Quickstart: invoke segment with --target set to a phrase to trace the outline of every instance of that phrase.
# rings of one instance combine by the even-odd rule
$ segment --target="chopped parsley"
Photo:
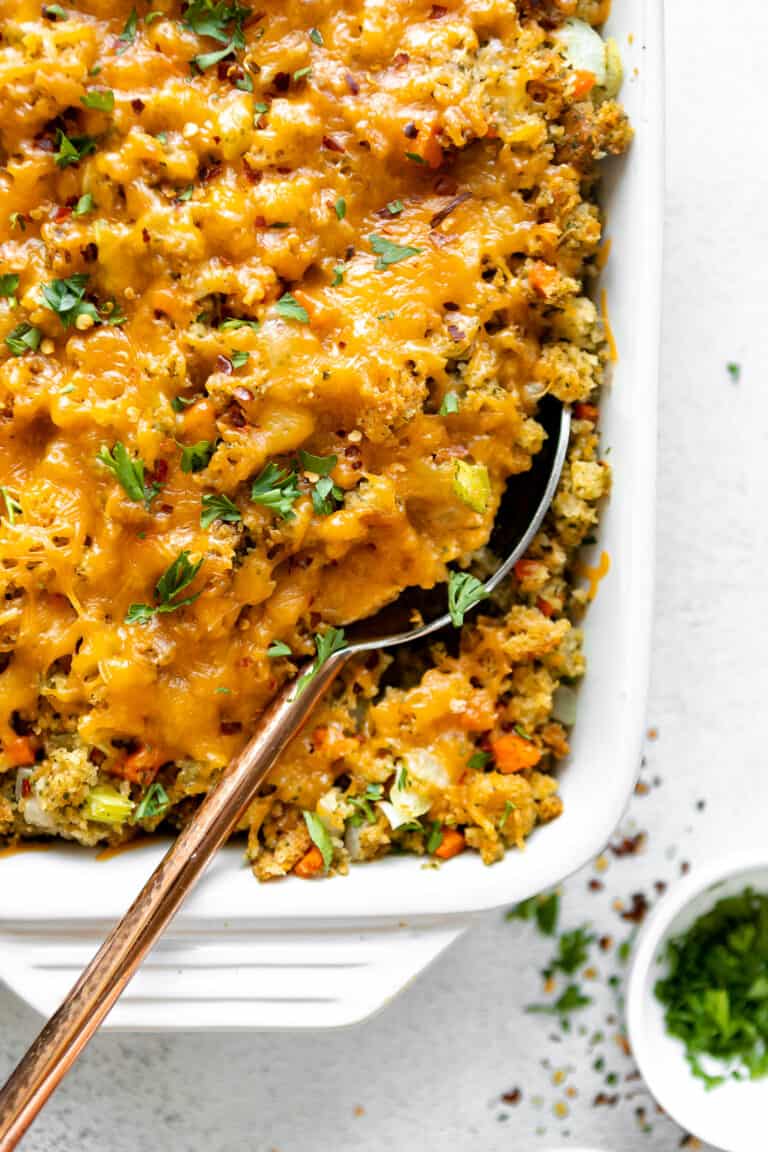
[[[255,331],[259,328],[259,320],[237,317],[229,317],[222,321],[219,325],[219,331],[237,330],[243,327],[248,327]]]
[[[312,77],[312,66],[305,66],[293,72],[293,81],[298,82],[303,79]]]
[[[15,211],[9,214],[9,225],[12,230],[18,230],[22,232],[26,231],[26,220],[24,215],[17,211]]]
[[[87,108],[105,112],[109,112],[113,110],[115,101],[113,91],[108,89],[105,90],[93,89],[80,98],[82,104]]]
[[[251,500],[274,511],[282,518],[287,520],[294,517],[293,506],[300,494],[298,486],[296,473],[279,467],[270,461],[252,483]]]
[[[18,288],[20,279],[19,275],[15,273],[7,273],[0,275],[0,298],[11,298],[15,301],[15,294]]]
[[[193,62],[199,71],[204,71],[237,50],[245,47],[243,28],[244,20],[250,14],[250,9],[236,3],[228,3],[224,0],[191,0],[184,14],[184,24],[199,36],[205,36],[225,46],[221,49],[198,55],[193,58]]]
[[[189,201],[193,195],[194,189],[194,184],[191,183],[176,195],[175,199],[176,203]]]
[[[10,525],[14,525],[17,517],[23,516],[23,509],[19,502],[10,493],[6,487],[0,485],[0,495],[2,498],[5,510],[5,515]]]
[[[14,356],[20,356],[29,351],[35,351],[39,348],[42,338],[42,333],[40,329],[31,325],[27,322],[22,322],[11,330],[5,338],[4,342]]]
[[[390,215],[395,216],[400,214],[404,209],[403,201],[397,199],[387,203],[386,208]]]
[[[275,311],[284,319],[294,320],[305,325],[309,323],[309,315],[307,311],[295,298],[292,294],[286,292],[275,305]]]
[[[333,273],[333,277],[331,283],[331,287],[336,287],[342,284],[344,276],[344,265],[340,263],[334,266]]]
[[[372,248],[377,257],[374,266],[375,270],[385,270],[391,266],[404,260],[421,253],[422,249],[417,247],[400,245],[382,236],[373,233],[368,236]]]
[[[339,197],[335,203],[335,210],[337,217],[340,221],[344,219],[346,215],[347,207],[345,199],[343,197]]]
[[[296,683],[296,694],[300,693],[314,677],[320,669],[330,658],[333,654],[345,647],[346,641],[344,630],[331,627],[324,633],[315,635],[316,656],[309,668],[303,673]]]
[[[140,802],[133,816],[134,821],[151,818],[162,814],[170,805],[170,800],[162,784],[155,782],[149,788]]]
[[[426,850],[428,854],[434,854],[443,842],[443,830],[440,821],[433,821],[431,827],[426,843]]]
[[[449,391],[445,396],[439,410],[439,415],[446,416],[444,415],[456,414],[459,410],[459,399],[457,393]]]
[[[584,995],[577,984],[569,984],[557,1000],[550,1004],[533,1004],[527,1005],[525,1011],[529,1013],[536,1013],[560,1016],[564,1027],[567,1023],[567,1017],[572,1013],[586,1007],[592,1003],[592,998]]]
[[[216,443],[205,440],[201,440],[190,446],[182,446],[181,468],[184,473],[196,473],[206,469],[216,449]]]
[[[376,814],[373,808],[373,804],[379,801],[383,794],[383,786],[379,784],[368,784],[364,792],[358,795],[345,797],[346,801],[354,810],[353,814],[349,817],[348,822],[352,827],[357,827],[365,823],[372,824],[376,823]]]
[[[43,305],[56,313],[65,327],[71,327],[80,316],[88,316],[96,323],[100,318],[96,305],[84,299],[89,276],[81,273],[66,279],[56,279],[42,286]]]
[[[491,753],[479,751],[472,754],[467,761],[467,766],[472,769],[479,770],[483,770],[492,759]]]
[[[546,895],[534,896],[511,909],[506,913],[505,920],[512,920],[517,919],[526,920],[535,919],[539,930],[544,935],[553,936],[556,932],[559,915],[559,893],[555,891]]]
[[[292,653],[290,647],[282,641],[274,641],[267,650],[267,656],[271,658],[291,657]]]
[[[236,504],[226,495],[218,493],[207,493],[202,496],[202,507],[200,519],[200,524],[203,529],[207,529],[217,520],[226,523],[237,523],[242,521],[242,516]]]
[[[667,974],[655,984],[655,994],[662,1005],[667,1031],[682,1041],[691,1071],[711,1089],[729,1079],[760,1078],[768,1074],[768,895],[749,888],[719,900],[682,934],[669,940],[666,947]]]
[[[325,457],[317,456],[300,449],[299,456],[301,465],[304,470],[317,475],[318,479],[312,483],[311,493],[313,508],[318,515],[326,516],[332,514],[338,505],[343,502],[344,492],[332,481],[330,474],[337,462],[337,456],[332,454]]]
[[[741,365],[737,362],[728,362],[726,365],[726,369],[730,378],[733,383],[739,383],[741,376]]]
[[[93,210],[94,204],[94,200],[91,193],[84,193],[78,200],[73,210],[73,216],[79,217],[84,215]]]
[[[506,800],[503,813],[497,825],[497,829],[501,834],[504,830],[510,813],[516,809],[516,806],[511,800]]]
[[[421,164],[425,163],[424,157],[417,153],[405,151],[405,157],[410,160],[416,163]]]
[[[330,867],[333,857],[333,846],[328,831],[320,818],[316,813],[304,810],[303,815],[311,840],[319,850],[323,859],[324,871],[327,872]]]
[[[449,614],[455,627],[459,627],[463,625],[466,612],[488,596],[484,584],[469,573],[452,571],[449,578],[448,597]]]
[[[60,128],[57,133],[57,150],[54,154],[54,161],[58,167],[64,168],[78,164],[82,158],[96,151],[96,142],[94,138],[86,135],[69,138]]]
[[[559,971],[571,976],[588,961],[590,947],[596,938],[594,934],[589,931],[588,926],[585,925],[563,933],[558,940],[558,952],[544,971],[545,978],[549,978]]]
[[[42,11],[44,17],[50,20],[62,22],[68,20],[68,12],[60,5],[55,3],[44,5]]]
[[[236,350],[231,352],[229,358],[234,368],[239,368],[245,365],[249,359],[250,353],[247,351]]]
[[[121,33],[118,37],[121,44],[117,51],[118,56],[122,54],[134,43],[137,31],[138,17],[137,12],[135,7],[133,7],[128,17]]]
[[[316,28],[312,28],[309,33],[309,37],[312,42],[318,46],[323,46],[323,42],[324,44],[322,33]]]
[[[141,458],[132,458],[124,444],[116,441],[111,452],[106,445],[102,445],[97,456],[98,460],[113,473],[131,500],[144,503],[148,510],[161,487],[155,483],[145,485],[145,467]]]
[[[126,618],[126,623],[137,623],[144,624],[157,614],[173,612],[194,602],[200,593],[178,599],[179,595],[188,588],[203,564],[202,556],[195,564],[189,560],[189,553],[185,548],[168,567],[157,581],[155,588],[155,605],[139,604],[130,605]]]

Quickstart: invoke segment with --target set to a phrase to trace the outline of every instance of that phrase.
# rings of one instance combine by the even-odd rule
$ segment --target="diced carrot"
[[[491,743],[491,748],[498,770],[505,775],[534,767],[541,760],[542,752],[534,743],[515,733],[511,732],[500,737]]]
[[[574,417],[579,420],[587,420],[594,424],[598,423],[599,415],[599,410],[594,404],[580,402],[574,405]]]
[[[574,75],[573,96],[575,100],[582,100],[591,92],[596,83],[596,77],[593,72],[585,70],[577,70]]]
[[[441,843],[433,854],[441,859],[449,859],[461,853],[465,847],[465,839],[462,833],[456,829],[452,828],[447,828],[443,830]]]
[[[301,878],[308,879],[315,876],[323,870],[323,858],[321,852],[314,844],[309,850],[298,862],[294,867],[293,871],[295,875]]]
[[[440,167],[443,161],[443,149],[433,135],[424,143],[422,154],[425,161],[430,168],[434,170]]]
[[[538,597],[536,603],[537,607],[541,613],[549,619],[554,614],[554,607],[546,600],[540,597]]]
[[[151,783],[158,770],[168,759],[163,751],[151,745],[143,745],[123,761],[114,766],[113,773],[134,783],[145,784]]]
[[[541,261],[536,261],[529,273],[529,282],[534,291],[540,296],[544,298],[548,297],[552,289],[559,277],[559,272],[556,268]]]
[[[517,579],[521,582],[536,576],[540,568],[540,562],[528,559],[521,559],[514,564],[514,572]]]
[[[35,752],[32,744],[30,740],[27,736],[18,736],[3,747],[3,756],[9,766],[13,767],[32,766],[35,762]]]
[[[215,441],[217,437],[216,415],[214,406],[211,400],[203,399],[193,404],[184,411],[181,420],[184,432],[191,442],[198,442],[202,440]]]

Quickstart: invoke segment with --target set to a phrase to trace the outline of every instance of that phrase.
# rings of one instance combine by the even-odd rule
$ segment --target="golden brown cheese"
[[[545,388],[570,399],[586,399],[602,379],[602,329],[580,281],[601,240],[597,209],[586,198],[595,158],[626,146],[626,123],[616,104],[587,91],[552,37],[552,25],[574,12],[596,23],[605,13],[571,0],[544,7],[501,0],[276,3],[252,9],[197,0],[188,6],[86,0],[74,7],[0,0],[0,274],[19,280],[0,308],[0,557],[5,598],[0,616],[0,739],[12,767],[14,740],[31,736],[45,794],[57,740],[86,751],[78,789],[112,773],[144,785],[160,764],[175,764],[176,799],[199,791],[237,749],[292,664],[266,653],[278,641],[297,657],[313,653],[315,634],[371,614],[411,583],[431,589],[486,543],[503,486],[542,446],[535,402]],[[156,606],[155,582],[182,553],[199,568],[176,610],[138,618],[131,605]],[[251,486],[269,465],[297,475],[290,519],[251,497]],[[151,501],[133,498],[100,456],[119,447],[142,465]],[[488,471],[489,497],[468,504],[455,482],[458,460]],[[298,451],[335,459],[332,495],[322,508],[316,470]],[[394,696],[373,713],[393,739],[404,718]],[[335,774],[319,772],[314,749],[301,792],[314,796]],[[138,746],[154,749],[154,768],[121,771]],[[46,307],[65,280],[75,309]],[[488,730],[499,721],[492,693],[487,708]],[[197,444],[199,471],[181,467]]]

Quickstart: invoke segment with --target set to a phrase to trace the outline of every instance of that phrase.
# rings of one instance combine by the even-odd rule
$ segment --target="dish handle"
[[[467,930],[469,918],[412,919],[409,923],[380,921],[291,926],[240,921],[238,925],[185,918],[156,945],[102,1026],[125,1031],[281,1029],[338,1027],[361,1022],[383,1007]],[[94,921],[84,925],[0,925],[0,979],[34,1009],[46,1017],[56,1008],[111,926]]]

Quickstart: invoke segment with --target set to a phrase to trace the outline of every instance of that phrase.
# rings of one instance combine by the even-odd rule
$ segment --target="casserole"
[[[222,853],[166,941],[160,945],[109,1020],[111,1027],[197,1027],[310,1026],[349,1023],[372,1012],[454,938],[475,911],[522,899],[562,879],[600,848],[617,820],[633,783],[641,738],[650,628],[655,427],[654,400],[658,338],[658,301],[661,183],[661,5],[655,0],[621,0],[607,28],[621,46],[626,77],[622,98],[638,134],[628,156],[610,168],[604,198],[613,253],[603,279],[620,360],[603,400],[603,438],[612,451],[615,479],[593,564],[607,551],[612,567],[588,616],[586,649],[590,667],[580,698],[571,756],[560,774],[565,814],[521,851],[489,869],[467,854],[442,871],[423,868],[419,859],[391,859],[352,870],[349,877],[318,885],[255,886],[236,846]],[[62,847],[0,859],[3,881],[0,899],[0,976],[42,1013],[53,1009],[109,923],[123,911],[161,854],[159,845],[146,844],[95,866],[91,854]]]

